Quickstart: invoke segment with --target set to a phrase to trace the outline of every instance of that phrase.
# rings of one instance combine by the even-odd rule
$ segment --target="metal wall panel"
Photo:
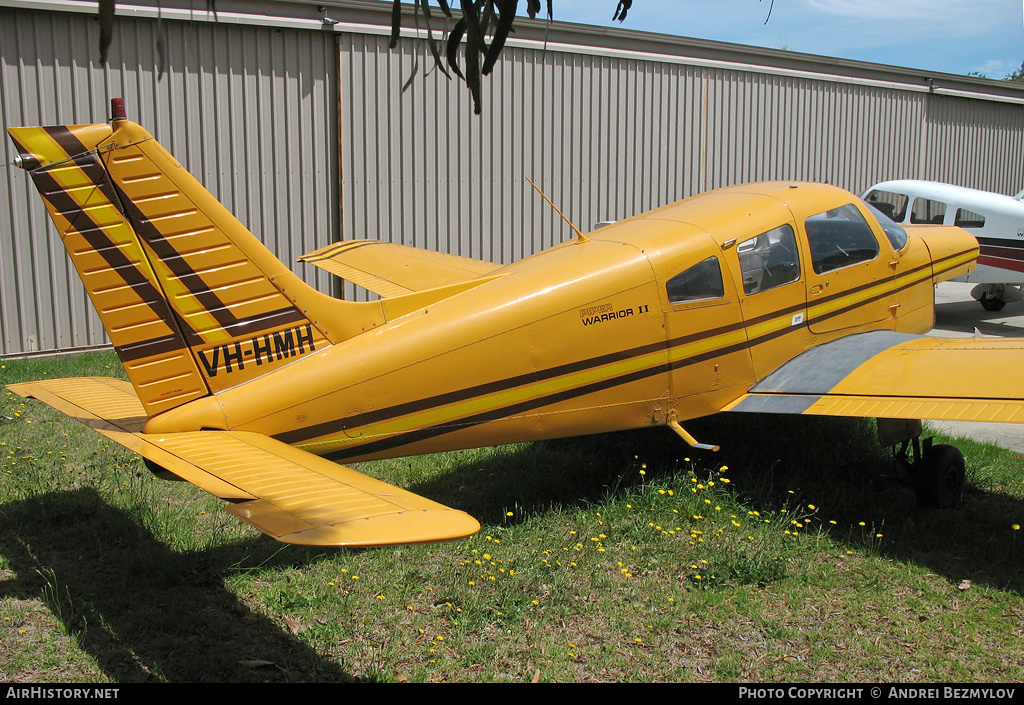
[[[323,291],[333,290],[333,277],[307,265],[294,265],[294,257],[338,239],[337,48],[333,34],[222,24],[170,22],[118,17],[107,68],[97,65],[98,28],[93,17],[81,14],[0,9],[0,118],[5,126],[102,122],[108,119],[110,97],[124,97],[129,116],[145,127],[275,253]],[[0,223],[0,354],[66,350],[107,344],[106,336],[26,174],[10,165],[0,173],[0,190],[12,205]],[[157,45],[162,33],[166,52],[165,73],[161,78]]]
[[[0,108],[4,125],[104,121],[110,96],[125,95],[130,115],[144,125],[285,261],[334,240],[370,237],[507,263],[571,237],[572,231],[526,181],[529,176],[584,232],[601,220],[616,220],[719,186],[764,179],[827,181],[857,192],[884,178],[926,178],[1008,193],[1024,189],[1024,105],[1019,94],[996,83],[946,76],[937,83],[920,72],[632,32],[555,26],[549,48],[543,26],[524,21],[484,86],[483,116],[475,116],[466,86],[437,72],[424,40],[405,37],[394,50],[388,49],[389,6],[352,0],[330,5],[337,27],[320,23],[315,4],[304,0],[223,1],[218,22],[192,21],[188,3],[163,0],[167,54],[167,75],[157,81],[157,21],[119,16],[109,69],[95,64],[98,29],[91,16],[77,12],[0,10]],[[24,173],[0,173],[0,190],[12,207],[0,220],[0,355],[102,345],[105,337]],[[333,288],[333,277],[294,262],[293,268],[324,291]],[[156,13],[155,2],[138,0],[141,15]],[[348,286],[345,295],[360,298],[367,294]]]
[[[704,185],[705,190],[739,183],[764,180],[804,180],[830,183],[858,192],[882,179],[903,178],[917,172],[925,95],[904,93],[891,89],[727,70],[709,70],[709,133],[710,171]]]
[[[1013,105],[939,96],[928,96],[927,121],[927,136],[922,167],[922,178],[1014,195],[1024,188],[1024,107]]]
[[[527,182],[528,177],[584,232],[601,220],[618,220],[694,193],[699,178],[700,104],[690,99],[701,92],[698,70],[681,65],[509,47],[484,85],[483,116],[474,116],[469,94],[461,81],[447,79],[435,68],[424,42],[406,38],[390,51],[387,37],[346,33],[341,37],[344,172],[342,182],[345,239],[370,237],[507,263],[572,237],[572,231]],[[402,91],[416,66],[420,74]]]
[[[1024,134],[1024,106],[905,90],[878,80],[832,80],[759,70],[692,65],[679,61],[589,54],[510,46],[484,84],[483,117],[473,115],[469,94],[462,81],[449,81],[435,69],[425,41],[406,38],[392,51],[385,36],[347,32],[341,37],[341,87],[344,110],[343,238],[371,237],[507,263],[573,236],[569,228],[525,181],[531,177],[572,221],[585,231],[599,220],[617,220],[712,188],[759,180],[805,180],[832,183],[858,193],[881,179],[927,178],[1008,193],[1024,188],[1024,162],[1018,158]]]

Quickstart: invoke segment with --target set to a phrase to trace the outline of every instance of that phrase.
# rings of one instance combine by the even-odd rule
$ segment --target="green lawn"
[[[1024,681],[1024,458],[991,446],[958,442],[968,463],[968,488],[961,508],[929,511],[915,507],[911,486],[877,445],[871,421],[729,415],[687,424],[697,438],[723,446],[717,455],[690,449],[665,428],[365,463],[358,469],[472,514],[484,525],[479,535],[465,541],[424,546],[365,550],[311,549],[280,545],[220,510],[222,502],[185,483],[155,480],[134,455],[41,404],[3,391],[0,404],[0,680],[5,681],[630,681]],[[0,381],[122,373],[113,353],[2,362]]]

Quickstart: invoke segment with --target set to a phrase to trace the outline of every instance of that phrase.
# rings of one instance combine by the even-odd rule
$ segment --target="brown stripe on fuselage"
[[[520,375],[397,405],[387,408],[276,435],[275,438],[294,445],[341,431],[387,420],[506,390],[522,385],[592,368],[656,351],[662,347],[669,349],[701,339],[733,331],[740,327],[749,327],[806,309],[807,301],[768,313],[746,322],[679,337],[663,343],[656,343],[558,366],[526,375]],[[631,373],[489,412],[348,448],[328,456],[334,458],[355,457],[414,443],[429,437],[506,416],[520,409],[530,410],[663,372],[681,369],[692,364],[737,351],[745,347],[751,348],[797,331],[799,327],[787,327],[766,333],[742,343],[733,344],[672,363],[665,363]],[[843,314],[862,305],[889,297],[896,291],[919,285],[933,277],[933,265],[960,258],[972,251],[966,250],[921,265],[900,275],[903,283],[857,303],[815,318],[816,321],[824,321]],[[833,300],[876,287],[879,283],[870,283],[831,296],[821,302]],[[917,275],[915,280],[907,282],[907,278]]]

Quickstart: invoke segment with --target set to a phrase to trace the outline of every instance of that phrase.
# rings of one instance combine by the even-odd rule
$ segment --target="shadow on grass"
[[[353,680],[350,675],[262,615],[253,612],[222,584],[223,572],[248,554],[274,554],[277,544],[258,540],[197,553],[173,553],[126,514],[108,505],[92,488],[45,494],[3,506],[0,515],[0,551],[8,559],[15,576],[0,583],[0,596],[36,600],[40,595],[81,649],[91,654],[105,674],[119,682],[336,682]]]
[[[471,450],[446,473],[410,489],[467,511],[486,525],[500,525],[553,509],[593,506],[614,500],[633,484],[673,476],[692,468],[708,476],[727,466],[733,493],[747,509],[767,510],[794,509],[813,516],[813,521],[837,543],[927,567],[955,584],[964,579],[1024,595],[1024,531],[1013,531],[1011,525],[1024,523],[1024,498],[970,486],[959,508],[939,510],[918,508],[910,480],[878,443],[873,422],[858,419],[754,414],[722,414],[689,422],[686,426],[700,441],[722,445],[719,454],[691,449],[667,428],[657,428],[532,443],[494,451],[484,457]],[[505,514],[515,509],[511,521]]]

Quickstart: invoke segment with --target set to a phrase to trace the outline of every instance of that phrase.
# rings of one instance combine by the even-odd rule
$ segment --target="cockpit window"
[[[900,226],[888,217],[872,203],[868,202],[868,206],[876,217],[895,251],[901,251],[906,244],[908,239],[906,231]]]
[[[671,278],[667,283],[666,287],[670,303],[679,303],[692,301],[716,299],[724,297],[724,285],[720,265],[717,257],[711,256]]]
[[[903,222],[905,218],[909,197],[903,194],[875,189],[868,193],[865,200],[870,205],[880,211],[894,222]]]
[[[872,260],[878,256],[880,250],[879,245],[870,227],[854,204],[845,205],[810,217],[805,221],[806,230],[811,251],[812,267],[817,274],[835,270],[861,262]]]
[[[736,249],[739,259],[745,293],[749,295],[777,287],[798,280],[800,275],[799,259],[794,231],[790,225],[786,224],[738,244]]]

